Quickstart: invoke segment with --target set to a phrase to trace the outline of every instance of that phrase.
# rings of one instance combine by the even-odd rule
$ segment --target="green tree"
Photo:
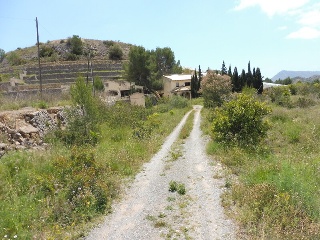
[[[98,99],[93,96],[92,90],[91,86],[86,84],[84,77],[78,77],[75,84],[71,86],[70,92],[72,98],[73,106],[68,113],[68,122],[66,130],[62,135],[62,139],[69,145],[78,145],[89,144],[93,145],[97,143],[98,139],[99,131],[99,124],[101,120],[101,106]]]
[[[269,83],[273,83],[272,79],[268,78],[267,77],[264,81],[264,82]]]
[[[244,69],[243,68],[240,76],[241,89],[246,86],[246,82],[247,82],[246,78],[247,76]]]
[[[246,74],[246,84],[248,88],[249,86],[249,88],[253,86],[253,75],[251,71],[250,62],[249,60],[248,67],[248,72]]]
[[[110,46],[109,51],[109,59],[112,60],[121,60],[123,57],[123,52],[119,44],[112,44],[114,45]]]
[[[239,75],[237,69],[237,67],[235,67],[232,75],[232,80],[233,92],[241,92],[242,88]]]
[[[97,77],[94,77],[94,82],[93,86],[95,90],[100,91],[102,91],[100,92],[104,91],[105,88],[103,82],[99,76],[95,76]]]
[[[67,43],[67,47],[68,45],[71,49],[71,53],[77,55],[82,55],[83,51],[83,44],[81,38],[77,35],[73,35],[73,37],[72,38],[68,38]]]
[[[200,64],[198,68],[198,73],[199,77],[198,78],[198,83],[197,90],[199,93],[199,91],[201,87],[202,76],[202,72],[200,66]]]
[[[286,77],[288,78],[282,80],[280,79],[276,80],[275,83],[278,84],[288,85],[292,84],[292,79],[290,77]]]
[[[223,61],[221,69],[221,75],[226,75],[227,73],[227,69],[225,65],[225,62]]]
[[[129,56],[129,61],[124,67],[126,79],[129,81],[132,81],[139,85],[143,85],[150,90],[162,89],[162,76],[167,74],[182,73],[182,68],[180,65],[180,61],[176,62],[175,57],[173,51],[169,48],[158,48],[155,50],[148,51],[141,47],[134,46],[130,49]]]
[[[182,74],[183,70],[183,69],[180,63],[180,60],[178,60],[174,66],[172,70],[172,74]]]
[[[191,97],[194,98],[198,97],[198,90],[199,90],[198,88],[199,84],[198,77],[196,69],[195,70],[195,71],[191,78]]]
[[[228,72],[228,76],[231,77],[232,77],[232,74],[231,65],[229,65]]]
[[[5,57],[5,51],[4,50],[0,48],[0,64],[2,62]]]
[[[202,91],[202,95],[204,99],[204,106],[207,107],[212,107],[221,106],[225,100],[227,100],[230,96],[232,92],[232,85],[230,77],[226,75],[222,75],[216,74],[210,70],[204,78],[203,78],[201,87]]]
[[[255,87],[257,90],[258,94],[262,94],[263,90],[263,81],[261,73],[259,66],[256,70],[255,75],[255,81],[256,85]]]
[[[129,62],[124,65],[125,73],[125,78],[130,82],[135,82],[135,84],[147,87],[149,89],[152,87],[150,79],[151,75],[149,67],[150,57],[150,55],[148,51],[146,51],[144,47],[140,46],[133,46],[130,48],[129,57]]]

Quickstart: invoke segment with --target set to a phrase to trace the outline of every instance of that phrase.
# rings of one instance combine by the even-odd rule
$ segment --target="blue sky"
[[[0,48],[8,52],[19,47],[23,48],[36,44],[36,31],[35,18],[38,16],[40,41],[44,43],[48,40],[65,39],[73,35],[78,35],[83,38],[106,40],[114,40],[143,46],[147,49],[169,47],[174,51],[176,60],[180,60],[182,66],[194,68],[200,65],[203,70],[209,69],[220,69],[223,60],[228,67],[231,63],[232,69],[237,66],[239,72],[243,69],[247,69],[248,60],[251,60],[251,68],[260,67],[263,76],[271,78],[281,70],[320,70],[320,4],[318,0],[180,0],[93,0],[89,1],[79,0],[34,0],[30,1],[22,0],[0,0]]]

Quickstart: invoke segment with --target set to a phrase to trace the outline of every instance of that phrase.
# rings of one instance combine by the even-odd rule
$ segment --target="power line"
[[[4,17],[0,16],[0,19],[6,19],[17,20],[30,21],[34,21],[34,19],[21,18],[9,17]]]
[[[46,31],[49,35],[51,35],[52,38],[55,39],[55,36],[48,31],[42,24],[38,23],[42,29]]]

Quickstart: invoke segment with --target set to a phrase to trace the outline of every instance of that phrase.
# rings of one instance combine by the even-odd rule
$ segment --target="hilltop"
[[[90,59],[94,77],[99,77],[103,80],[111,80],[121,79],[123,71],[122,68],[124,62],[128,59],[128,55],[130,50],[131,44],[123,43],[119,41],[83,39],[77,36],[73,36],[72,38],[50,41],[40,44],[40,54],[42,73],[42,78],[45,89],[53,89],[60,91],[64,84],[71,84],[80,75],[85,77],[88,73],[88,59]],[[6,54],[4,59],[0,64],[0,91],[12,94],[19,92],[32,90],[37,91],[39,83],[38,57],[37,45],[24,48],[19,48]]]
[[[118,41],[104,40],[81,39],[82,43],[83,53],[78,55],[79,58],[74,60],[80,61],[78,60],[87,60],[88,54],[89,49],[91,49],[91,56],[93,59],[104,60],[108,60],[111,47],[116,45],[120,47],[123,53],[122,60],[126,60],[128,56],[130,50],[131,44],[123,43]],[[49,41],[45,43],[40,43],[40,48],[41,62],[47,63],[48,62],[52,62],[69,61],[68,56],[72,51],[71,47],[69,42],[71,38],[67,38],[69,39],[64,39]],[[18,48],[15,50],[7,53],[6,56],[0,65],[0,69],[12,65],[20,65],[37,63],[38,57],[37,49],[37,45],[24,48]],[[9,64],[10,60],[9,58],[12,54],[17,56],[21,61],[14,64]]]

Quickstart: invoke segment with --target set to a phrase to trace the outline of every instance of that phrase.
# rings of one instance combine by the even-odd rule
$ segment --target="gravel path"
[[[223,191],[224,180],[221,173],[224,169],[217,163],[213,163],[207,156],[205,152],[206,140],[201,136],[200,123],[200,116],[201,106],[194,106],[194,127],[189,137],[184,142],[177,140],[180,131],[190,113],[187,113],[179,124],[167,139],[160,150],[136,177],[132,185],[128,188],[122,201],[113,206],[113,213],[106,217],[105,222],[91,232],[87,238],[88,240],[105,239],[115,240],[128,239],[132,240],[141,239],[206,239],[210,240],[219,239],[236,239],[236,227],[231,220],[227,219],[220,203],[220,196]],[[171,193],[168,188],[173,181],[186,189],[185,194],[180,194],[176,191]]]

